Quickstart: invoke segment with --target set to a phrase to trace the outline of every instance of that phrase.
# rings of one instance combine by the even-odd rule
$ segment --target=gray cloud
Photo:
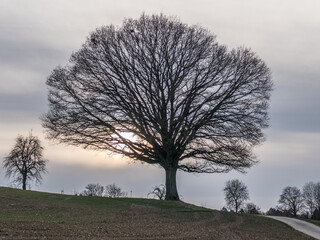
[[[281,71],[281,73],[275,72],[274,76],[275,80],[275,90],[272,97],[270,110],[271,116],[271,124],[273,129],[277,129],[283,131],[297,131],[320,132],[320,110],[319,106],[320,98],[318,91],[320,88],[320,73],[315,72],[311,74],[307,72],[303,73],[295,71],[287,72]]]
[[[23,111],[28,112],[31,114],[36,114],[40,112],[44,112],[46,109],[46,105],[47,93],[45,90],[41,92],[28,93],[22,94],[10,94],[2,93],[0,96],[0,107],[1,111],[18,111],[16,112]]]
[[[67,61],[65,60],[69,58],[66,53],[66,52],[59,48],[55,49],[45,44],[36,42],[32,42],[26,41],[22,39],[12,41],[8,39],[0,39],[0,61],[1,65],[13,68],[10,70],[18,71],[22,69],[31,69],[35,71],[39,74],[47,74],[48,70],[54,65],[60,64]]]

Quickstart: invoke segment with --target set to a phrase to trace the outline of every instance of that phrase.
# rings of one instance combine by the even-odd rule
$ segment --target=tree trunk
[[[22,185],[22,189],[25,190],[26,190],[26,188],[27,174],[25,173],[23,173]]]
[[[166,193],[165,200],[180,201],[179,196],[177,191],[176,180],[177,167],[173,167],[169,166],[171,167],[165,168],[166,176]]]
[[[293,206],[293,213],[294,217],[297,217],[297,211],[296,206]]]

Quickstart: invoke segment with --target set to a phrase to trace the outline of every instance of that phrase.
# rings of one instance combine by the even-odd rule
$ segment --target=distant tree
[[[277,216],[290,216],[290,213],[286,210],[283,209],[279,207],[275,207],[277,208],[270,208],[266,213],[266,215]]]
[[[103,196],[104,188],[104,187],[99,184],[89,184],[84,188],[86,188],[82,194],[82,195],[87,196]]]
[[[6,170],[6,176],[14,179],[13,182],[18,185],[22,186],[22,190],[26,190],[27,184],[34,180],[40,184],[42,180],[41,174],[47,172],[46,169],[47,160],[43,159],[43,148],[40,141],[38,137],[34,136],[30,133],[28,137],[18,136],[16,142],[9,155],[4,158],[3,166]]]
[[[316,206],[316,207],[318,210],[320,216],[320,182],[317,182],[315,185],[314,191],[314,195]],[[320,220],[319,217],[318,219]]]
[[[238,209],[238,213],[243,214],[241,213],[245,213],[243,208],[242,207],[239,211]]]
[[[282,205],[284,209],[288,210],[292,215],[292,216],[296,217],[298,212],[303,209],[303,198],[301,192],[298,188],[288,186],[283,189],[282,193],[278,202]]]
[[[316,208],[316,198],[315,193],[316,195],[315,187],[316,189],[316,184],[313,182],[308,182],[303,186],[302,193],[303,198],[305,206],[308,208],[311,217],[314,212]]]
[[[316,183],[311,182],[307,183],[306,183],[303,188],[303,196],[305,205],[307,206],[311,216],[314,219],[319,219],[320,207],[320,182]]]
[[[312,215],[311,218],[314,220],[320,220],[320,209],[315,209],[315,210]]]
[[[244,203],[245,201],[249,199],[249,195],[248,190],[246,185],[237,179],[233,179],[235,180],[230,180],[226,182],[224,189],[226,203],[229,208],[233,210],[234,210],[237,214],[240,209],[240,208]]]
[[[158,186],[155,186],[151,192],[147,194],[149,195],[147,196],[152,195],[156,197],[160,200],[164,200],[165,199],[166,191],[165,186],[162,184]]]
[[[279,215],[277,214],[277,210],[274,208],[270,208],[266,213],[266,215],[275,216]]]
[[[228,212],[228,209],[225,207],[224,206],[221,210],[221,211],[226,212]]]
[[[260,214],[260,208],[256,205],[253,203],[247,203],[245,206],[244,211],[245,213],[250,214]]]
[[[127,195],[127,193],[122,191],[122,189],[116,185],[114,184],[110,184],[106,186],[105,191],[105,196],[113,198],[124,197],[128,196]]]
[[[143,14],[139,19],[126,19],[121,27],[109,26],[100,28],[93,32],[79,51],[74,53],[66,67],[57,67],[48,78],[47,83],[49,87],[49,112],[42,117],[44,127],[47,131],[47,136],[60,142],[98,150],[108,150],[128,157],[134,160],[163,167],[166,174],[166,200],[179,200],[176,182],[176,174],[178,169],[188,172],[203,173],[214,173],[227,172],[233,169],[243,172],[255,163],[256,159],[252,152],[252,148],[264,140],[262,129],[268,126],[267,110],[272,84],[269,70],[265,63],[251,50],[243,48],[227,51],[226,47],[218,44],[214,35],[207,30],[195,25],[191,26],[182,23],[176,18],[159,15],[148,16]]]
[[[317,205],[317,209],[315,210],[318,210],[317,213],[314,213],[314,219],[319,220],[320,220],[320,183],[318,182],[316,186],[316,196],[317,202],[316,200]]]

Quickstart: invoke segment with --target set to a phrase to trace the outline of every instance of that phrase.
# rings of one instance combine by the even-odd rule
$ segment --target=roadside
[[[272,218],[279,221],[283,222],[295,229],[301,232],[320,240],[320,227],[310,223],[298,219],[285,217],[273,216],[268,216],[266,217]]]

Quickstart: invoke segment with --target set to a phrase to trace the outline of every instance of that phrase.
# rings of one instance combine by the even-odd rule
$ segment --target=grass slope
[[[181,202],[171,202],[147,199],[124,198],[120,199],[115,199],[100,197],[86,197],[46,193],[6,188],[0,188],[0,239],[182,239],[215,239],[220,240],[257,239],[261,240],[266,239],[299,240],[312,239],[279,222],[264,217],[241,214],[243,215],[216,211],[198,207]]]
[[[318,220],[307,219],[301,218],[300,220],[306,221],[315,225],[319,226],[320,228],[320,221]]]

